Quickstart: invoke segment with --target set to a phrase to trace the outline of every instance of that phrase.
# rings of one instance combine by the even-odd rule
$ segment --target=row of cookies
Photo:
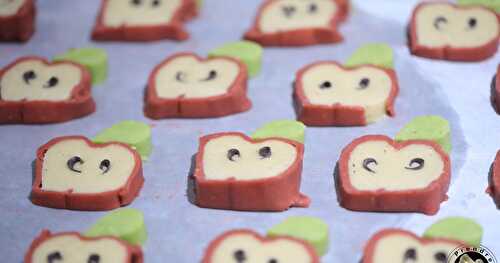
[[[98,262],[141,263],[145,261],[141,246],[146,242],[148,234],[143,215],[139,210],[127,208],[114,211],[106,215],[83,233],[73,232],[52,233],[45,229],[32,242],[25,255],[25,263],[47,262],[52,263],[60,261],[69,262]],[[224,232],[208,244],[200,262],[205,263],[233,263],[256,262],[277,263],[284,262],[307,263],[320,263],[320,257],[328,252],[330,240],[328,224],[319,218],[302,216],[300,217],[290,217],[268,230],[265,237],[250,229],[237,229]],[[364,247],[363,255],[360,262],[367,263],[396,262],[409,262],[413,261],[442,263],[451,262],[474,262],[463,260],[475,258],[473,250],[469,253],[453,253],[470,246],[478,247],[482,239],[483,231],[481,226],[469,218],[457,217],[449,217],[441,220],[430,226],[421,237],[409,231],[394,228],[382,229],[369,238]],[[77,249],[81,253],[72,253]]]
[[[203,58],[193,53],[178,53],[169,57],[155,67],[148,78],[144,101],[144,115],[153,119],[176,118],[201,118],[220,117],[250,110],[252,104],[247,95],[249,77],[255,76],[260,70],[263,50],[258,44],[246,41],[227,44],[210,52],[208,58]],[[320,61],[305,66],[297,72],[294,83],[293,95],[297,119],[309,126],[362,126],[376,121],[386,116],[395,116],[394,104],[399,92],[399,85],[397,75],[394,69],[394,57],[392,49],[384,44],[368,44],[359,48],[344,64],[334,61]],[[55,58],[53,63],[42,58],[33,56],[20,58],[0,70],[0,123],[50,123],[61,122],[85,116],[95,111],[96,106],[92,96],[91,85],[103,83],[107,75],[107,55],[104,50],[96,48],[71,49]],[[500,95],[500,87],[497,74],[492,81],[491,90],[492,104],[497,108]]]
[[[451,150],[450,127],[446,120],[437,116],[423,116],[415,119],[402,129],[394,139],[383,135],[366,135],[352,141],[342,150],[335,168],[334,177],[339,204],[346,209],[357,211],[396,212],[418,212],[430,215],[436,214],[442,202],[448,199],[447,193],[451,178],[451,163],[449,155]],[[249,136],[236,132],[224,132],[204,136],[199,139],[199,146],[188,180],[192,200],[198,207],[250,211],[283,211],[293,207],[308,207],[311,201],[308,197],[300,192],[304,151],[305,126],[300,122],[284,120],[270,123],[257,130]],[[34,178],[30,198],[34,204],[53,208],[96,211],[114,209],[131,203],[139,194],[145,180],[142,172],[143,160],[147,160],[152,151],[151,128],[145,124],[133,121],[125,121],[108,128],[91,139],[81,136],[56,137],[37,149]],[[494,163],[489,180],[489,192],[496,202],[500,204],[500,176],[497,157]]]
[[[409,46],[412,53],[419,56],[440,59],[468,61],[478,61],[492,56],[497,51],[500,32],[498,13],[500,9],[493,3],[475,0],[460,0],[458,5],[444,2],[422,3],[415,8],[408,28]],[[348,0],[320,0],[308,1],[286,0],[266,0],[260,7],[252,27],[243,37],[266,46],[301,46],[326,43],[334,43],[344,40],[337,27],[348,17],[350,5]],[[103,0],[92,34],[92,39],[100,41],[147,41],[165,39],[186,40],[189,35],[184,28],[183,23],[197,16],[202,1],[189,0],[163,1],[159,0]],[[0,9],[0,40],[27,40],[34,33],[35,9],[33,0],[1,0]]]

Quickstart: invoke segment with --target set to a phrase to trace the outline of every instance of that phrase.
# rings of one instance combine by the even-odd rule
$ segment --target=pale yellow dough
[[[27,0],[0,0],[0,17],[4,16],[8,16],[15,15],[19,10],[25,2]]]
[[[179,56],[169,62],[159,69],[154,80],[155,82],[157,95],[161,98],[171,99],[183,96],[185,98],[203,98],[226,94],[230,89],[240,73],[239,65],[235,62],[227,59],[217,58],[204,61],[200,61],[190,54],[183,56]],[[206,80],[210,75],[210,71],[216,71],[216,77],[211,80]],[[182,81],[175,80],[178,74],[180,74]]]
[[[348,71],[335,64],[319,64],[311,67],[304,73],[301,81],[305,96],[311,104],[318,105],[331,106],[335,104],[339,104],[345,106],[357,106],[362,107],[365,111],[365,118],[368,123],[372,123],[386,115],[387,109],[387,104],[392,88],[392,81],[389,75],[383,70],[371,67],[364,66],[357,69]],[[363,78],[369,78],[369,84],[367,88],[361,89],[359,84]],[[320,86],[328,80],[332,87],[320,89]]]
[[[379,240],[375,248],[374,255],[374,259],[373,263],[403,262],[405,252],[409,249],[414,248],[416,251],[417,257],[417,261],[408,261],[408,262],[431,263],[441,263],[435,260],[435,253],[443,253],[447,255],[455,249],[456,245],[443,242],[435,242],[425,245],[423,245],[414,238],[406,235],[396,234],[388,235]]]
[[[114,262],[126,263],[127,255],[126,247],[121,244],[117,241],[109,238],[105,238],[93,241],[84,241],[72,235],[61,235],[45,240],[34,252],[32,258],[33,263],[48,263],[48,256],[52,253],[59,252],[63,260],[60,262],[84,263],[88,262],[88,258],[92,255],[98,255],[101,263]]]
[[[499,24],[495,13],[489,12],[485,9],[477,7],[473,7],[469,9],[459,9],[444,3],[425,4],[416,15],[416,31],[418,44],[429,47],[440,47],[448,45],[455,47],[461,47],[466,48],[482,46],[497,38],[499,33]],[[440,30],[435,28],[434,24],[437,17],[442,17],[446,19],[448,23],[438,23]],[[471,29],[468,24],[470,18],[475,18],[477,22],[475,28]]]
[[[71,140],[63,140],[50,147],[44,156],[42,168],[42,190],[49,191],[64,191],[73,190],[73,193],[97,193],[116,190],[125,185],[132,173],[135,166],[135,161],[133,153],[122,145],[111,144],[105,147],[95,148],[90,147],[83,139],[73,139]],[[75,156],[79,157],[85,162],[82,164],[78,164],[74,167],[82,172],[80,174],[70,170],[67,165],[67,161]],[[105,158],[110,161],[110,169],[105,173],[99,168],[101,163]]]
[[[182,3],[182,0],[159,0],[158,6],[153,5],[154,0],[141,0],[141,3],[137,5],[132,4],[131,0],[109,0],[103,19],[104,26],[114,27],[125,26],[146,26],[162,24],[168,24],[171,20],[176,12],[180,7]]]
[[[23,100],[32,101],[42,100],[51,101],[60,101],[67,100],[71,97],[71,93],[76,86],[82,81],[82,75],[81,71],[78,67],[71,64],[63,64],[47,65],[38,60],[26,60],[16,64],[7,71],[0,80],[0,96],[3,101],[19,101]],[[27,83],[22,76],[28,71],[32,71],[36,74],[36,78],[32,79]],[[57,85],[53,87],[46,87],[51,77],[56,77],[58,81]]]
[[[387,142],[378,140],[376,141],[367,141],[360,144],[353,150],[348,161],[349,176],[351,184],[358,190],[380,190],[384,189],[390,191],[417,189],[421,189],[426,187],[431,183],[440,177],[444,170],[444,163],[440,155],[430,146],[419,144],[410,145],[404,148],[397,150]],[[424,160],[424,164],[421,170],[409,170],[404,167],[410,167],[411,159],[420,158]],[[370,172],[363,167],[364,159],[372,158],[376,160],[378,164],[372,164],[368,167],[376,173]]]
[[[260,20],[258,23],[260,30],[264,33],[275,33],[277,32],[301,29],[320,28],[329,28],[331,27],[330,23],[338,8],[334,2],[330,0],[278,0],[267,6],[262,12]],[[290,16],[286,16],[282,8],[291,8],[295,10]],[[316,6],[315,12],[311,12],[311,4]]]
[[[251,143],[238,136],[232,135],[213,138],[205,145],[203,159],[204,174],[206,179],[211,180],[223,180],[233,178],[240,180],[250,180],[274,177],[279,175],[285,171],[296,161],[298,153],[296,148],[292,145],[278,140],[269,140],[256,144]],[[230,161],[227,156],[229,150],[234,148],[240,151],[240,157],[234,161]],[[259,149],[266,146],[271,147],[271,156],[268,158],[262,158],[259,154]]]
[[[234,253],[239,250],[243,251],[245,253],[246,259],[245,263],[254,263],[269,262],[269,260],[274,259],[278,262],[297,263],[311,263],[313,260],[304,246],[297,242],[284,239],[280,239],[270,242],[263,243],[253,236],[249,234],[239,234],[228,237],[219,244],[213,253],[211,260],[211,262],[222,263],[235,263]]]

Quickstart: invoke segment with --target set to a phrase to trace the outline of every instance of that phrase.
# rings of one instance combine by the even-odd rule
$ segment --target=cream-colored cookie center
[[[240,180],[250,180],[268,178],[281,175],[284,172],[296,161],[298,152],[296,148],[292,145],[278,140],[269,140],[259,143],[251,143],[238,136],[229,135],[215,138],[211,140],[205,145],[203,159],[204,174],[206,179],[211,180],[223,180],[233,178]]]
[[[98,193],[115,190],[125,185],[131,175],[136,164],[133,153],[123,146],[114,144],[105,147],[95,148],[89,147],[84,140],[78,139],[60,141],[48,149],[44,156],[42,168],[42,190],[49,191],[66,191],[71,190],[75,193]]]
[[[98,240],[88,241],[81,240],[73,235],[62,235],[54,237],[48,239],[38,246],[34,252],[32,258],[32,263],[44,263],[51,262],[48,258],[52,258],[52,262],[74,262],[74,263],[99,262],[104,263],[109,262],[126,263],[127,257],[128,256],[126,247],[115,240],[107,238],[103,238]],[[90,258],[99,259],[98,261],[89,261]]]
[[[416,31],[418,44],[429,47],[440,47],[448,45],[454,47],[462,47],[466,48],[482,46],[498,37],[499,31],[499,24],[495,14],[484,9],[476,7],[468,9],[459,9],[448,4],[438,3],[428,4],[420,8],[416,16]]]
[[[0,0],[0,17],[5,16],[11,16],[16,14],[25,2],[27,0]]]
[[[360,144],[352,151],[348,161],[348,169],[350,181],[354,188],[361,190],[382,190],[393,191],[413,189],[422,189],[426,187],[441,176],[444,171],[444,163],[440,155],[432,147],[421,144],[413,144],[397,150],[391,145],[385,141],[378,140],[376,141],[367,141]]]
[[[182,4],[182,0],[109,0],[103,18],[105,26],[113,27],[126,26],[143,26],[163,24],[168,24]]]
[[[154,81],[155,81],[157,95],[161,98],[171,99],[180,97],[189,98],[202,98],[226,94],[232,86],[240,73],[239,67],[237,63],[227,59],[218,58],[205,61],[199,61],[193,56],[187,55],[178,57],[166,64],[158,70]]]
[[[301,80],[304,94],[307,99],[311,104],[329,106],[336,104],[347,106],[355,106],[362,107],[365,111],[365,117],[368,124],[386,115],[386,107],[392,88],[392,81],[389,75],[384,71],[380,69],[369,67],[361,67],[355,70],[346,71],[337,65],[333,64],[319,64],[310,68],[303,75]]]
[[[262,11],[260,19],[258,23],[261,32],[266,33],[274,33],[282,31],[287,31],[300,29],[319,28],[331,28],[330,24],[337,11],[337,7],[334,1],[328,0],[278,0],[268,6]]]
[[[35,101],[43,100],[50,101],[61,101],[69,99],[73,90],[82,80],[82,75],[81,71],[78,67],[71,64],[64,64],[46,65],[42,62],[37,60],[28,60],[18,63],[5,72],[0,80],[0,98],[5,101],[22,101],[20,100]]]
[[[245,263],[252,263],[271,262],[272,258],[276,260],[275,262],[302,263],[312,263],[313,260],[305,247],[299,243],[291,240],[283,239],[279,239],[269,242],[263,243],[253,236],[249,234],[235,234],[222,241],[214,251],[210,262],[223,263],[236,263],[238,257],[245,257]]]
[[[447,257],[456,247],[456,245],[444,242],[434,242],[423,245],[417,240],[407,235],[393,234],[394,235],[389,235],[379,240],[375,247],[374,258],[373,263],[402,262],[429,263],[444,263],[448,262]],[[444,258],[444,260],[439,260]]]

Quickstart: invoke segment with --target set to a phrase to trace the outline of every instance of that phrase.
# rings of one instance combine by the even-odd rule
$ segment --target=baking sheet
[[[456,215],[472,217],[485,227],[484,244],[500,256],[500,213],[485,192],[488,169],[500,144],[500,122],[489,104],[489,84],[500,59],[500,55],[481,63],[453,63],[428,60],[410,56],[406,47],[405,24],[416,1],[378,0],[356,0],[350,19],[340,28],[347,40],[340,44],[301,48],[266,48],[261,75],[249,81],[249,94],[254,107],[245,113],[217,119],[152,121],[144,117],[142,111],[142,96],[147,78],[153,67],[168,56],[180,51],[193,51],[202,55],[225,42],[237,40],[251,24],[260,0],[207,0],[200,17],[187,25],[192,39],[181,43],[166,41],[151,43],[96,43],[88,40],[99,4],[99,0],[63,1],[46,0],[38,2],[37,34],[26,44],[0,44],[0,66],[4,66],[20,56],[33,54],[50,58],[71,47],[96,46],[108,50],[110,66],[109,77],[105,84],[94,87],[93,92],[98,111],[88,117],[67,123],[41,126],[9,125],[0,127],[0,249],[4,262],[20,262],[32,239],[44,228],[54,231],[83,231],[101,216],[103,212],[80,212],[50,209],[32,205],[28,198],[31,186],[32,164],[37,147],[56,136],[79,134],[91,136],[117,122],[129,119],[144,121],[153,125],[153,152],[149,161],[144,164],[145,184],[140,196],[130,206],[144,211],[150,239],[144,247],[146,262],[199,262],[208,243],[223,231],[238,228],[250,228],[262,233],[275,224],[292,215],[307,215],[320,217],[330,224],[331,243],[329,253],[322,258],[323,262],[334,262],[339,258],[348,262],[358,262],[363,246],[373,233],[385,227],[403,227],[419,234],[433,222],[445,216]],[[395,48],[397,73],[401,90],[396,102],[396,116],[366,127],[348,128],[308,128],[301,191],[312,198],[311,208],[293,208],[283,213],[254,213],[201,209],[189,203],[186,195],[187,175],[201,135],[224,131],[240,131],[249,133],[270,120],[295,118],[291,95],[291,84],[298,69],[311,62],[328,59],[343,61],[360,45],[367,42],[386,42]],[[448,201],[444,203],[436,216],[407,213],[374,213],[352,212],[339,207],[334,189],[333,170],[342,148],[354,139],[365,134],[384,134],[392,136],[410,119],[423,114],[439,114],[451,121],[453,141],[452,164],[453,172]]]

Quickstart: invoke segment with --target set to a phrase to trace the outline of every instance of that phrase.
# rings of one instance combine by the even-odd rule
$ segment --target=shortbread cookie
[[[37,153],[35,177],[32,188],[31,197],[32,202],[37,205],[55,208],[78,210],[109,210],[129,204],[137,197],[144,181],[141,159],[138,153],[125,144],[115,142],[103,144],[95,144],[83,136],[68,136],[53,139],[38,149]]]
[[[390,212],[419,212],[431,215],[437,213],[441,203],[447,199],[446,193],[450,182],[450,161],[448,156],[437,143],[426,140],[412,140],[399,143],[385,136],[379,135],[368,135],[356,139],[343,149],[338,164],[338,169],[335,174],[338,197],[341,206],[350,210],[363,211]]]
[[[249,40],[257,42],[265,46],[302,46],[326,43],[340,42],[344,39],[338,30],[339,24],[346,18],[349,11],[349,0],[309,0],[305,1],[299,0],[266,0],[262,5],[259,10],[252,28],[246,33],[244,37]]]
[[[241,133],[217,133],[200,138],[199,150],[196,156],[196,165],[193,177],[194,181],[195,203],[201,207],[224,209],[252,211],[282,211],[292,207],[308,207],[310,200],[299,192],[301,179],[303,152],[303,144],[286,139],[276,138],[254,140]]]
[[[68,232],[53,234],[45,229],[32,243],[24,259],[24,263],[48,263],[71,262],[104,263],[108,262],[125,263],[143,263],[143,254],[140,247],[131,245],[114,237],[107,236],[91,238],[84,237],[75,232]]]
[[[247,70],[244,64],[238,60],[228,57],[216,57],[203,59],[192,53],[179,53],[169,58],[157,66],[150,75],[146,92],[144,112],[146,116],[154,119],[169,118],[198,118],[219,117],[246,111],[251,108],[251,103],[247,96]]]
[[[495,74],[492,79],[490,88],[491,90],[491,94],[490,96],[492,105],[498,114],[500,114],[500,63]]]
[[[376,263],[399,262],[431,262],[436,263],[459,262],[457,261],[451,261],[449,257],[452,251],[458,247],[465,244],[458,241],[446,239],[421,238],[410,232],[398,229],[384,229],[373,236],[368,242],[365,247],[362,263]]]
[[[92,35],[92,39],[100,41],[151,41],[163,39],[185,40],[190,36],[185,30],[183,24],[197,15],[198,11],[196,0],[102,0],[101,8]]]
[[[319,263],[320,261],[313,248],[308,244],[303,241],[289,237],[275,237],[271,238],[261,237],[259,234],[249,230],[233,230],[223,234],[209,244],[201,263],[259,263],[263,262],[270,263],[288,262],[289,263]]]
[[[34,0],[0,0],[0,41],[19,41],[23,42],[29,40],[35,31],[35,25],[36,9]]]
[[[442,2],[433,2],[429,3],[423,3],[417,6],[413,13],[409,30],[409,40],[410,50],[414,55],[436,59],[463,61],[479,61],[493,56],[497,50],[500,37],[500,23],[495,12],[481,6],[458,6],[450,3]]]
[[[393,70],[367,64],[359,66],[346,68],[332,61],[314,63],[303,68],[296,74],[294,97],[298,120],[309,126],[361,126],[372,123],[385,116],[394,116],[394,102],[399,90],[396,74]]]
[[[49,123],[62,122],[85,116],[95,111],[95,104],[91,92],[91,76],[86,68],[78,64],[70,62],[58,62],[50,63],[39,57],[22,57],[11,63],[0,71],[0,123]]]

